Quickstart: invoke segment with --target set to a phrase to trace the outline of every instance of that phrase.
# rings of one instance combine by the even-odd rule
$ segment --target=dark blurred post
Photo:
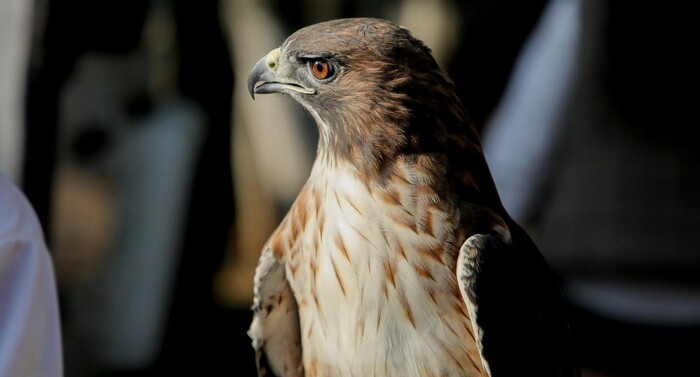
[[[213,300],[212,280],[223,259],[234,216],[233,190],[231,176],[231,107],[233,84],[233,73],[229,53],[221,28],[218,1],[195,2],[182,0],[174,0],[173,5],[180,61],[179,88],[186,97],[193,99],[205,110],[208,126],[197,165],[187,219],[185,239],[163,351],[158,371],[169,372],[191,371],[198,375],[232,373],[238,366],[230,361],[234,351],[230,346],[246,335],[234,331],[239,322]]]
[[[471,0],[457,4],[462,10],[464,17],[461,27],[460,41],[451,63],[447,70],[457,86],[457,91],[477,129],[482,130],[489,117],[498,103],[508,82],[513,65],[525,41],[540,18],[543,8],[547,4],[547,0],[508,1]]]

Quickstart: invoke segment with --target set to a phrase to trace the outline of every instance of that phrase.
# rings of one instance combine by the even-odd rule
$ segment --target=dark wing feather
[[[489,367],[492,377],[528,375],[543,377],[577,376],[578,372],[573,362],[568,323],[562,297],[557,279],[534,244],[523,230],[517,224],[509,224],[513,241],[507,244],[495,235],[478,234],[467,239],[460,251],[457,270],[460,288],[470,310],[475,312],[476,332],[480,339],[482,355]]]

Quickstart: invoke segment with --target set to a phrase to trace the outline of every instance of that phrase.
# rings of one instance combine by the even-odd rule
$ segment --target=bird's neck
[[[306,107],[317,122],[319,133],[316,165],[332,169],[340,165],[352,167],[358,179],[369,185],[383,185],[394,170],[399,160],[431,175],[428,180],[438,187],[445,187],[456,195],[471,203],[492,208],[502,208],[493,180],[483,155],[479,138],[460,101],[451,86],[444,82],[433,87],[423,86],[410,92],[416,95],[395,95],[383,101],[371,101],[377,105],[364,111],[324,109],[325,113],[320,114],[311,107]]]

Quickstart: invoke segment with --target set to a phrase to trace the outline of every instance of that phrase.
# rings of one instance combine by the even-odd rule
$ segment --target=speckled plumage
[[[516,362],[525,355],[501,344],[527,343],[517,333],[499,334],[498,328],[515,328],[498,320],[525,306],[516,299],[505,302],[488,294],[519,277],[517,271],[498,279],[489,278],[509,269],[506,255],[517,254],[533,265],[544,293],[533,292],[534,303],[541,294],[556,301],[556,289],[543,261],[525,233],[510,219],[500,203],[476,135],[450,81],[433,60],[427,48],[404,29],[377,19],[344,19],[313,25],[295,33],[256,66],[249,82],[251,93],[288,93],[315,117],[320,134],[317,158],[309,178],[289,212],[265,246],[256,275],[255,316],[250,332],[258,355],[259,371],[280,376],[496,376],[512,367],[500,364],[503,360]],[[335,76],[317,81],[309,73],[309,62],[320,60],[331,65]],[[524,333],[539,335],[541,331],[563,327],[539,323],[540,312],[531,317],[537,330]],[[554,360],[548,376],[559,376],[562,360]],[[480,315],[481,311],[495,313],[485,322]],[[482,274],[483,267],[493,268],[495,273]],[[542,336],[549,342],[564,339]],[[529,321],[530,313],[517,316]],[[547,364],[533,359],[532,365]],[[525,245],[522,253],[513,250]]]

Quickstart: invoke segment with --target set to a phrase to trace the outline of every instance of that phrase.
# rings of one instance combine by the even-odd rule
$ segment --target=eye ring
[[[333,76],[335,72],[333,67],[327,60],[323,59],[318,59],[309,61],[309,67],[314,77],[318,80],[325,80]]]

